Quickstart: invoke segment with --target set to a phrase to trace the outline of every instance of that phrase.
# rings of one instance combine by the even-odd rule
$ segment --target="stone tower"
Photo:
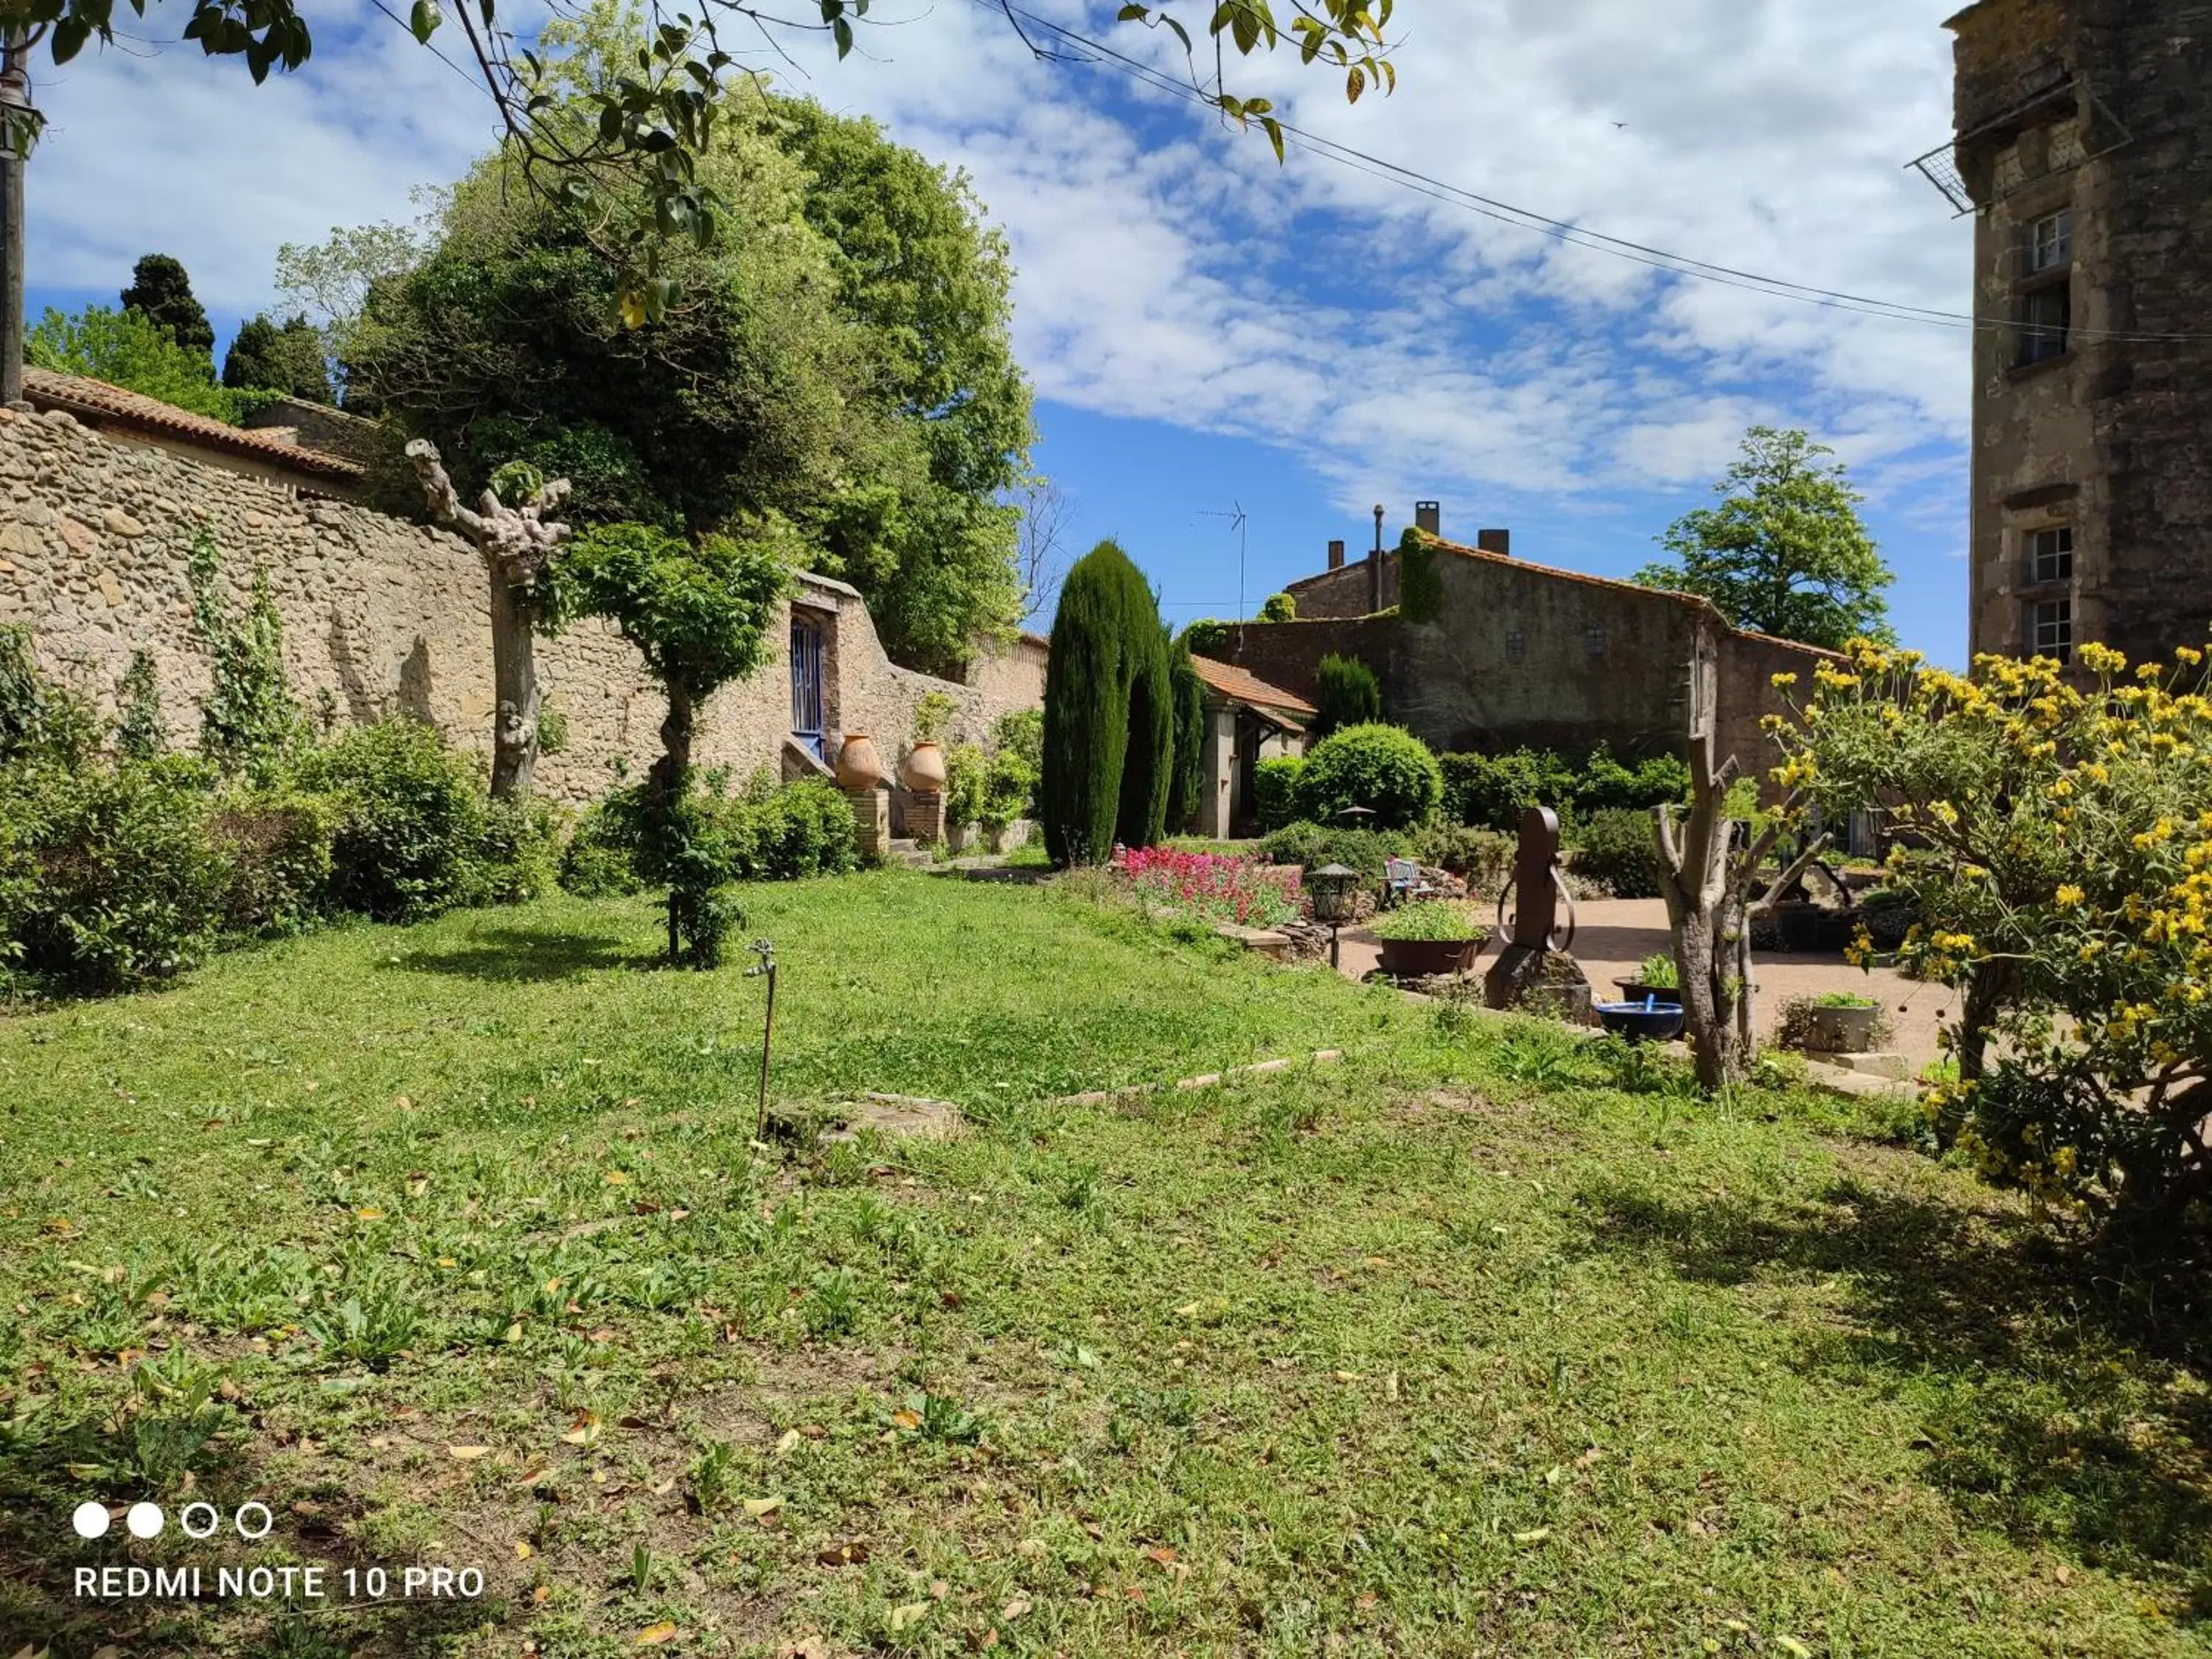
[[[2203,0],[1980,0],[1954,17],[1956,186],[1977,213],[1975,254],[1970,634],[1972,651],[2068,657],[2083,641],[2104,641],[2139,661],[2212,634],[2212,4]]]

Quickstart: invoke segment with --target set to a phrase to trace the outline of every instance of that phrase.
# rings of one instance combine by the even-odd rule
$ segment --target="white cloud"
[[[1881,464],[1960,442],[1966,401],[1966,337],[1680,279],[1506,225],[1295,150],[1288,165],[1109,71],[1038,64],[996,11],[939,0],[888,15],[844,64],[804,42],[782,83],[883,118],[899,138],[969,171],[1017,252],[1018,347],[1044,394],[1085,408],[1273,441],[1310,454],[1347,508],[1420,493],[1601,495],[1710,477],[1751,419],[1813,426],[1888,490],[1929,488],[1929,474]],[[1300,125],[1450,181],[1616,235],[1721,264],[1939,308],[1964,307],[1967,243],[1936,194],[1899,164],[1943,135],[1949,101],[1944,0],[1869,0],[1843,9],[1788,0],[1434,0],[1402,12],[1400,91],[1346,107],[1339,80],[1279,56],[1236,70]],[[58,127],[33,167],[34,282],[109,287],[149,247],[177,253],[211,304],[248,309],[265,301],[275,246],[344,223],[405,216],[409,185],[450,179],[489,139],[489,105],[403,33],[362,8],[303,74],[252,88],[240,65],[174,47],[146,62],[109,52],[41,91]],[[1091,12],[1088,31],[1164,63],[1165,42]],[[1073,22],[1080,5],[1041,0],[1037,9]]]

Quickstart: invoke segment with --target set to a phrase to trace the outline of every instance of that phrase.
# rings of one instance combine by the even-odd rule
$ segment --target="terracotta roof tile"
[[[1311,715],[1318,712],[1314,705],[1259,678],[1242,668],[1194,653],[1190,661],[1203,683],[1224,696],[1265,708]]]
[[[89,416],[94,423],[106,423],[267,462],[300,472],[350,481],[362,477],[365,470],[357,463],[283,441],[266,432],[240,428],[94,379],[60,374],[27,365],[23,371],[24,395],[33,404]]]

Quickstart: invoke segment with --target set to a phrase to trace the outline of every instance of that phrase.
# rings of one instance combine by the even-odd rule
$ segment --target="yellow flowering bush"
[[[1991,1179],[2026,1188],[2054,1211],[2104,1218],[2172,1221],[2192,1206],[2212,1219],[2212,1159],[2201,1127],[2212,1114],[2212,710],[2200,651],[2133,669],[2118,651],[2083,646],[2076,674],[2046,659],[1977,658],[1970,677],[1928,667],[1915,653],[1854,644],[1847,668],[1822,668],[1798,720],[1773,723],[1781,767],[1832,815],[1858,807],[1881,808],[1899,840],[1888,856],[1889,884],[1911,896],[1921,918],[1898,954],[1901,968],[1962,990],[1961,1014],[1944,1036],[1959,1059],[1960,1078],[1925,1097],[1938,1127]]]

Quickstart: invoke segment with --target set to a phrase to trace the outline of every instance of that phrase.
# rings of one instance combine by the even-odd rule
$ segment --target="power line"
[[[1313,155],[1488,218],[1567,243],[1674,274],[1795,301],[1899,320],[1969,330],[2019,331],[2033,325],[1925,307],[1793,282],[1698,259],[1606,234],[1486,196],[1285,123],[1279,123],[1285,138]],[[1097,40],[1000,0],[975,0],[976,4],[1004,13],[1095,53],[1095,61],[1190,103],[1215,107],[1200,90]],[[2212,333],[2133,331],[2069,328],[2068,337],[2085,341],[2169,343],[2212,340]],[[1054,56],[1054,61],[1086,61]]]

